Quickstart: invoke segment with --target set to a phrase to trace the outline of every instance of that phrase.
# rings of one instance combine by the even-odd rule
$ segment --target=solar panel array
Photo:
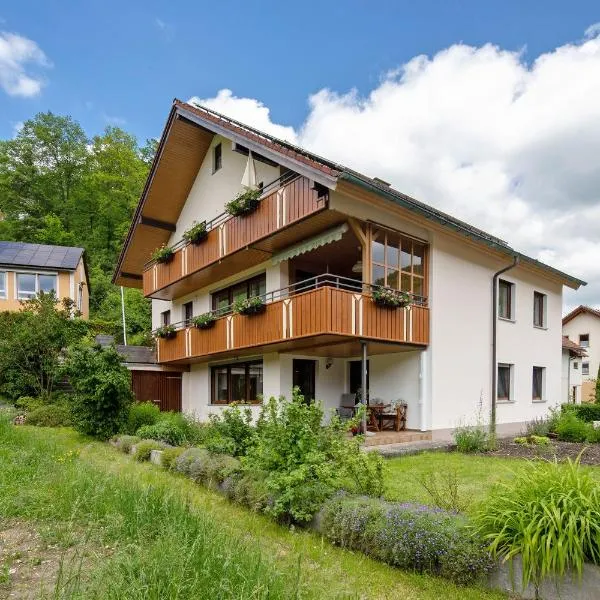
[[[83,252],[83,248],[57,246],[37,244],[32,244],[20,242],[0,241],[0,266],[16,266],[25,267],[48,268],[63,270],[75,270]]]

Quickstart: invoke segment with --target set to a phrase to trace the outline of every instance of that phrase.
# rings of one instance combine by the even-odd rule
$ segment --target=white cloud
[[[127,123],[126,119],[119,117],[115,116],[111,116],[103,113],[102,116],[103,120],[109,125],[116,126],[120,127],[125,125]]]
[[[36,67],[49,68],[51,64],[44,53],[34,41],[14,33],[1,31],[0,36],[0,85],[10,96],[17,96],[30,97],[39,94],[44,83],[43,79],[39,75],[33,74],[28,70]]]
[[[566,44],[538,57],[531,65],[526,63],[521,52],[507,51],[489,44],[476,48],[457,43],[432,57],[418,56],[389,74],[364,98],[355,91],[342,94],[324,88],[309,98],[309,114],[298,131],[272,122],[268,108],[256,99],[234,97],[230,90],[221,90],[214,98],[198,101],[202,104],[368,174],[391,182],[395,188],[497,235],[524,252],[589,281],[588,288],[566,294],[566,306],[585,302],[600,307],[600,25],[589,27],[582,41]]]

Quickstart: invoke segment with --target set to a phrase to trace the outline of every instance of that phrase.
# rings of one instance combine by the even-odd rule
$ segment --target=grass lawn
[[[146,463],[139,464],[105,444],[88,440],[69,430],[22,427],[16,428],[0,423],[0,597],[11,592],[19,597],[146,599],[229,598],[309,598],[454,599],[500,598],[504,596],[480,588],[461,588],[436,578],[400,571],[361,556],[332,546],[313,533],[282,528],[262,516],[232,504],[219,495]],[[403,468],[396,461],[392,467],[401,475]],[[395,490],[404,488],[400,482]]]

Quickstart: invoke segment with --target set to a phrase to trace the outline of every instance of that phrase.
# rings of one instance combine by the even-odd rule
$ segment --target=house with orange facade
[[[59,300],[67,298],[72,300],[76,309],[82,314],[83,318],[89,318],[89,289],[84,257],[84,250],[80,248],[7,241],[0,241],[0,311],[11,311],[20,310],[23,301],[36,297],[38,293],[54,291]]]
[[[508,243],[396,190],[378,177],[370,177],[202,107],[174,100],[148,177],[113,277],[116,284],[140,288],[152,302],[152,320],[157,339],[157,362],[162,365],[181,368],[182,409],[203,419],[232,403],[244,403],[257,413],[262,397],[289,396],[296,385],[307,399],[319,399],[330,411],[351,411],[357,399],[369,401],[372,429],[407,427],[433,439],[447,439],[457,425],[493,415],[500,434],[518,431],[524,422],[542,415],[561,402],[562,296],[564,286],[576,289],[585,282],[514,250]]]

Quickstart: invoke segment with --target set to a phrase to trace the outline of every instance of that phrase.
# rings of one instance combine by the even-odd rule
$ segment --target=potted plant
[[[261,297],[253,297],[252,298],[242,299],[238,299],[234,304],[233,311],[239,314],[246,315],[253,315],[263,313],[266,309],[266,305]]]
[[[152,260],[156,261],[157,263],[161,263],[165,264],[170,262],[174,256],[174,251],[170,246],[163,245],[156,249],[155,249],[151,256]]]
[[[233,200],[232,200],[226,204],[226,212],[233,216],[245,216],[250,214],[258,208],[259,204],[259,200],[263,190],[257,189],[250,189],[239,193]]]
[[[411,301],[410,293],[403,291],[395,290],[388,288],[378,288],[373,290],[372,297],[375,304],[382,307],[391,308],[402,308],[410,305]]]
[[[155,337],[162,339],[172,339],[176,337],[177,331],[173,325],[165,325],[155,330]]]
[[[192,323],[196,328],[201,329],[209,329],[213,327],[216,321],[215,317],[212,313],[208,312],[201,315],[197,316],[192,319]]]
[[[208,234],[206,223],[205,221],[198,223],[194,221],[191,227],[183,233],[183,239],[189,243],[197,245],[198,244],[205,240]]]

